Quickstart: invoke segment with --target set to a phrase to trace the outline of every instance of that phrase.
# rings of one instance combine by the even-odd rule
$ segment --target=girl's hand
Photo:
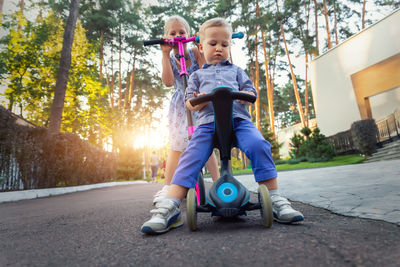
[[[245,105],[249,105],[252,103],[242,100],[235,100],[239,103]],[[255,94],[253,92],[249,91],[239,91],[242,93],[246,93],[254,96]]]
[[[164,44],[159,46],[161,46],[162,53],[165,55],[168,55],[168,57],[172,49],[172,45],[168,44]],[[163,37],[164,40],[168,40],[168,38],[167,37]]]

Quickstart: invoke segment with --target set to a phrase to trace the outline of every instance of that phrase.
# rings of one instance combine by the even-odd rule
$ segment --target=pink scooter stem
[[[176,44],[178,45],[179,53],[181,68],[180,76],[184,75],[188,75],[186,68],[184,53],[184,45],[182,44],[195,41],[196,37],[197,36],[189,37],[191,38],[182,37],[178,36],[173,38],[175,39],[166,41],[167,42],[170,44]]]
[[[184,70],[183,67],[181,71],[180,73],[180,76],[184,75],[188,75],[188,73],[186,69],[185,62],[185,58],[184,56],[180,56],[180,62],[181,66],[185,66]],[[180,55],[184,55],[184,47],[182,42],[179,42],[178,45],[179,49],[179,53]]]

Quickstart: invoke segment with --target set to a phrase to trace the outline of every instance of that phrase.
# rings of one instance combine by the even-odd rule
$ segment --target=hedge
[[[107,152],[81,139],[78,135],[71,133],[60,133],[51,135],[47,128],[34,126],[24,123],[24,125],[18,122],[24,121],[5,109],[4,107],[0,106],[0,191],[9,191],[13,190],[47,188],[61,186],[72,186],[111,181],[115,172],[117,159],[114,153]]]

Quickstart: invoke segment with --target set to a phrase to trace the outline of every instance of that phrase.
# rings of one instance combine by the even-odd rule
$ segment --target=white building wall
[[[387,17],[362,31],[312,61],[310,67],[312,91],[316,112],[317,123],[322,133],[328,136],[335,134],[342,131],[348,130],[353,122],[361,119],[351,80],[351,75],[396,54],[400,53],[400,10],[397,10]],[[394,111],[396,107],[400,107],[400,93],[399,89],[388,91],[389,97],[392,100],[383,105],[381,103],[382,99],[372,97],[370,101],[372,111],[374,118],[378,119]],[[388,113],[387,114],[387,110],[392,110]]]

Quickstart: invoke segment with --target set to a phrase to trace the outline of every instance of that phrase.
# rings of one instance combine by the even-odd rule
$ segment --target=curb
[[[22,200],[39,198],[53,196],[82,191],[85,191],[93,189],[100,188],[116,186],[124,185],[141,184],[147,184],[147,181],[133,181],[129,182],[117,182],[101,183],[89,185],[76,186],[56,188],[27,190],[7,192],[0,192],[0,203],[10,202]]]

